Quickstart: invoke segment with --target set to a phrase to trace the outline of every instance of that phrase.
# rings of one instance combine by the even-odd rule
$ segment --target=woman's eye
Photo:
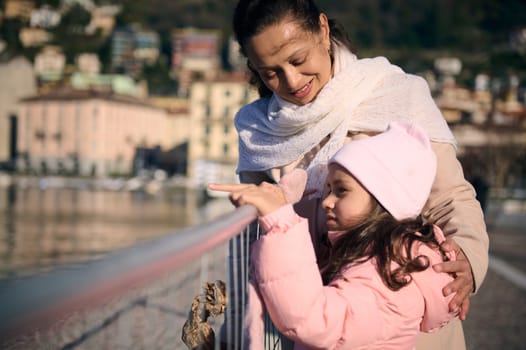
[[[276,73],[272,71],[265,71],[267,72],[262,72],[260,75],[265,79],[271,79],[275,77],[276,75]]]
[[[305,59],[301,59],[299,60],[295,60],[290,63],[294,66],[299,66],[303,64],[303,62],[304,64],[306,60]]]

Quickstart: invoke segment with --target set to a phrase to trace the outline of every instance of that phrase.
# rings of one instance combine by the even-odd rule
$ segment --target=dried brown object
[[[203,285],[203,292],[195,297],[192,303],[188,318],[183,327],[182,339],[189,349],[214,349],[215,337],[214,331],[208,322],[209,316],[214,317],[223,314],[228,303],[226,292],[226,286],[223,281],[218,280],[214,282],[205,282]]]

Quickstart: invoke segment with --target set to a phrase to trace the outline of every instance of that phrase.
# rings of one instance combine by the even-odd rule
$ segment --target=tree
[[[68,62],[72,63],[78,54],[86,52],[92,52],[97,53],[105,43],[105,39],[102,35],[101,30],[89,35],[85,33],[85,29],[91,20],[91,14],[83,7],[78,4],[74,4],[62,16],[60,24],[52,30],[53,38],[53,43],[62,47]]]

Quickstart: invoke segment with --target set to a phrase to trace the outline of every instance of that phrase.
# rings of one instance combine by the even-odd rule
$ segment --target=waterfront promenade
[[[126,348],[143,349],[154,348],[187,349],[180,341],[180,332],[193,298],[201,289],[201,282],[224,278],[225,247],[215,254],[210,254],[196,262],[195,269],[189,265],[171,277],[157,285],[150,286],[153,291],[141,292],[125,298],[101,311],[96,311],[78,330],[59,332],[61,337],[54,337],[52,341],[29,347],[24,343],[4,349],[24,349],[65,348],[64,343],[76,349],[97,349]],[[487,217],[490,240],[490,266],[484,283],[477,294],[471,298],[472,306],[464,326],[468,350],[513,349],[526,349],[526,336],[523,330],[526,317],[526,200],[509,201],[513,205],[490,204]],[[151,212],[144,206],[155,204],[153,212],[163,211],[152,200],[141,202],[141,212]],[[146,223],[138,228],[151,228],[153,222],[160,220],[156,217],[151,220],[141,216],[140,220]],[[24,204],[25,196],[19,195],[17,201],[18,205]],[[119,208],[129,211],[122,200],[119,200]],[[59,201],[63,203],[63,197],[51,196]],[[49,210],[49,203],[44,201],[45,207]],[[136,221],[131,221],[132,226],[138,226]],[[200,216],[204,213],[200,210],[195,212]],[[175,211],[169,211],[170,215],[174,215]]]
[[[471,298],[471,308],[467,319],[464,323],[464,328],[468,350],[519,350],[526,349],[526,334],[524,328],[526,324],[526,212],[508,214],[502,213],[490,213],[488,220],[488,228],[490,240],[490,265],[485,281],[477,294]]]

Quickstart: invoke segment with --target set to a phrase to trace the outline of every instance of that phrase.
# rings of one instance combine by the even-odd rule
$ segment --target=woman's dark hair
[[[304,30],[313,33],[318,33],[320,30],[320,24],[319,17],[321,12],[312,0],[240,0],[235,9],[233,17],[233,28],[236,39],[240,46],[241,53],[246,57],[246,44],[252,37],[262,32],[270,26],[278,23],[285,18],[290,18],[301,26]],[[333,46],[337,43],[347,47],[352,51],[351,43],[342,27],[332,19],[329,19],[331,46]],[[251,76],[250,83],[258,88],[259,94],[263,97],[273,94],[264,84],[257,73],[248,65]]]
[[[319,265],[322,270],[323,283],[327,284],[335,278],[340,277],[345,268],[362,263],[372,258],[376,259],[376,268],[386,286],[392,290],[397,291],[411,282],[411,277],[410,273],[424,270],[429,267],[429,258],[423,255],[413,256],[412,247],[415,241],[422,242],[440,250],[444,258],[446,258],[434,236],[433,226],[429,224],[424,224],[421,218],[398,221],[375,200],[375,205],[367,220],[340,237],[327,251],[320,259]],[[392,269],[392,262],[397,264],[398,268]]]

